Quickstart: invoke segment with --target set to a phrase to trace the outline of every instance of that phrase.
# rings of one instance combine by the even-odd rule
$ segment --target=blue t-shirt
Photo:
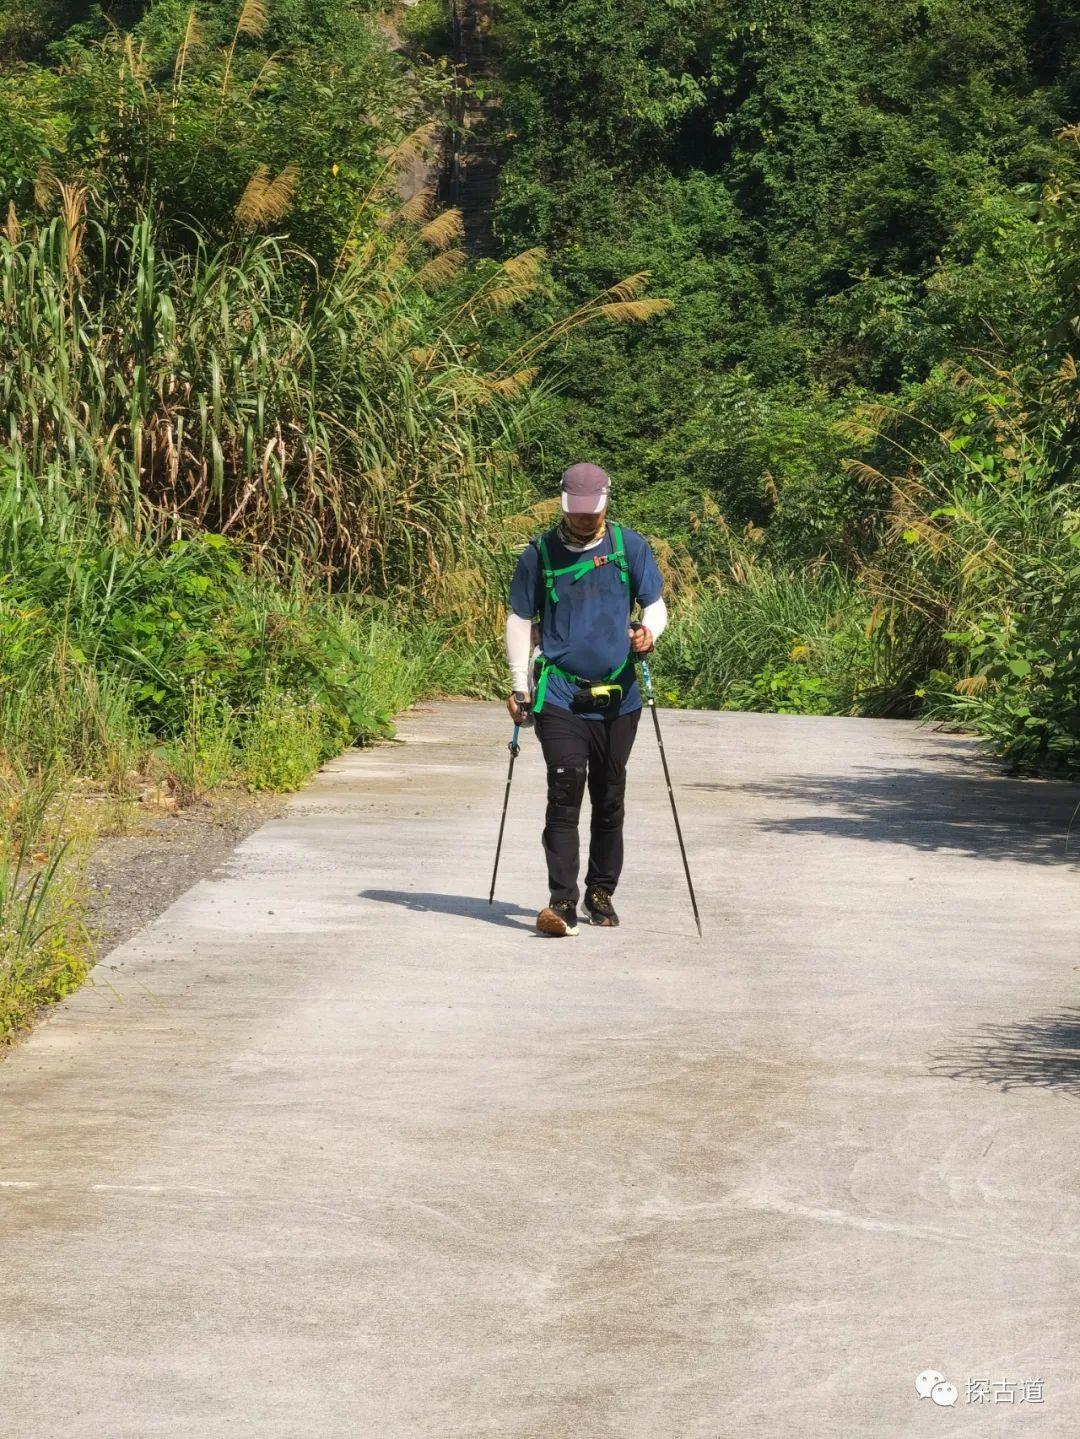
[[[556,580],[558,602],[553,604],[546,594],[542,565],[536,544],[530,542],[519,557],[509,590],[510,607],[519,617],[534,620],[542,613],[541,648],[545,657],[568,672],[594,682],[606,679],[624,660],[625,668],[612,682],[624,686],[619,715],[641,708],[642,701],[635,668],[629,658],[628,624],[633,600],[646,607],[662,596],[662,580],[648,542],[635,531],[622,528],[630,585],[624,583],[617,565],[609,564],[593,569],[577,580],[566,574]],[[600,543],[584,552],[567,549],[553,532],[545,537],[550,565],[556,571],[585,559],[613,553],[610,522]],[[570,710],[575,687],[556,673],[550,671],[545,704]],[[610,710],[586,715],[598,720],[615,713]]]

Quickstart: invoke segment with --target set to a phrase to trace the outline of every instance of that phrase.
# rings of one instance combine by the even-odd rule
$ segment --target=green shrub
[[[32,1022],[40,1006],[57,1001],[79,985],[88,971],[91,947],[84,920],[86,901],[82,854],[68,854],[72,843],[49,832],[48,814],[61,792],[64,775],[56,766],[26,767],[15,752],[0,753],[0,1046]]]
[[[413,53],[425,53],[430,56],[448,56],[452,49],[452,29],[450,21],[450,7],[445,0],[417,0],[399,13],[398,26],[402,38]]]
[[[807,672],[803,666],[791,664],[755,675],[751,681],[734,681],[727,692],[725,709],[793,714],[827,715],[846,712],[843,701],[830,686],[825,677]]]
[[[11,879],[4,873],[7,861],[0,857],[0,1046],[31,1025],[40,1009],[61,999],[82,985],[90,969],[93,950],[85,919],[87,899],[80,872],[72,868],[57,873],[49,866],[33,876],[20,876],[24,887],[15,901],[6,898],[4,892]]]
[[[301,786],[329,753],[323,712],[316,701],[299,699],[290,693],[268,685],[245,728],[240,763],[241,772],[249,790],[294,790]]]
[[[1074,484],[1022,497],[998,494],[984,501],[980,515],[952,506],[949,545],[972,552],[978,542],[983,560],[954,595],[951,622],[958,627],[944,634],[952,653],[952,674],[933,673],[928,682],[927,712],[959,721],[981,733],[1016,770],[1080,772],[1080,485]],[[997,519],[989,547],[986,542],[991,514]]]
[[[234,778],[237,765],[238,715],[221,695],[208,690],[204,683],[194,679],[190,685],[188,706],[182,732],[172,742],[158,746],[157,755],[166,764],[174,792],[183,806]]]

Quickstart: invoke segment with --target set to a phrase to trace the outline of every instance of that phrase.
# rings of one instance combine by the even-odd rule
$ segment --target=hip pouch
[[[590,681],[563,669],[538,654],[534,659],[533,672],[533,715],[539,715],[545,704],[549,674],[556,673],[572,688],[570,707],[571,712],[579,714],[604,714],[615,717],[619,712],[624,694],[624,684],[618,682],[617,676],[626,679],[628,661],[614,670],[608,677],[595,681]]]
[[[588,713],[617,713],[623,697],[623,688],[620,684],[612,683],[589,684],[584,682],[576,688],[571,703],[572,712],[581,714]]]

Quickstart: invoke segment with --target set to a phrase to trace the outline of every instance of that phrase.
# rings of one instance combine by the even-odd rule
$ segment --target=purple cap
[[[565,470],[561,478],[561,492],[562,508],[564,512],[578,514],[598,514],[606,507],[611,478],[598,466],[588,463],[578,463]]]

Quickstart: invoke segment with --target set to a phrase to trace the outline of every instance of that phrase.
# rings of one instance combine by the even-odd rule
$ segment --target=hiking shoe
[[[591,886],[586,891],[584,903],[592,924],[607,927],[618,927],[620,920],[613,906],[611,893],[599,886]]]
[[[536,928],[539,933],[553,937],[576,936],[579,931],[575,902],[568,900],[559,900],[552,903],[540,911],[536,921]]]

